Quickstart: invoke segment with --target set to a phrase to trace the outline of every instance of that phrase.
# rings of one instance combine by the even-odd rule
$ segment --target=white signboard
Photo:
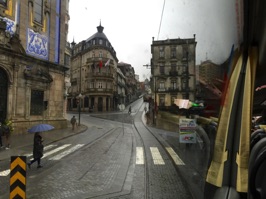
[[[195,131],[197,127],[196,120],[194,119],[180,118],[179,121],[179,139],[180,143],[196,143],[196,131]]]

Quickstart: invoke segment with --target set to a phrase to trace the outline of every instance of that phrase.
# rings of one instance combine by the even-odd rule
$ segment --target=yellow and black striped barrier
[[[26,197],[26,156],[11,156],[10,173],[10,199],[25,199]]]

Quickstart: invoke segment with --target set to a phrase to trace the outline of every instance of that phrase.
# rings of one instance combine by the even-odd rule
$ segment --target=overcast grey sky
[[[70,0],[69,11],[70,15],[68,41],[72,42],[74,37],[75,42],[77,43],[88,38],[92,35],[97,32],[96,28],[99,24],[101,19],[101,24],[104,28],[104,32],[114,48],[116,52],[119,62],[125,62],[130,64],[135,68],[135,73],[139,75],[141,81],[150,76],[150,69],[146,69],[143,65],[150,64],[152,37],[156,40],[161,40],[179,38],[191,38],[196,34],[197,47],[196,48],[196,63],[198,64],[207,58],[218,64],[224,62],[229,55],[232,44],[238,45],[241,36],[238,31],[241,26],[241,13],[237,15],[239,0],[165,0],[164,11],[160,28],[160,21],[164,3],[164,0]]]

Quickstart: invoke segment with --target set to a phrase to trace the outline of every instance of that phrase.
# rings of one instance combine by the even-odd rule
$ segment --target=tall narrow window
[[[86,96],[84,99],[84,107],[89,107],[89,98]]]
[[[177,88],[177,84],[176,81],[171,81],[171,89],[174,90]]]
[[[31,93],[31,100],[30,115],[42,115],[42,114],[44,110],[44,101],[43,103],[44,95],[44,91],[36,90],[32,90]]]
[[[94,88],[94,82],[90,82],[90,88]]]
[[[171,58],[176,58],[176,49],[177,48],[173,47],[171,49]]]
[[[159,85],[160,90],[161,89],[164,89],[165,87],[165,82],[161,81]]]
[[[159,50],[159,56],[160,58],[164,58],[164,47],[160,47]]]
[[[160,64],[160,73],[163,74],[164,74],[164,65],[162,64]]]
[[[183,60],[187,60],[188,58],[188,46],[183,46]]]
[[[101,50],[99,53],[99,57],[103,57],[103,54]]]
[[[160,96],[159,99],[159,106],[165,106],[165,96]]]
[[[171,71],[174,72],[176,71],[176,63],[171,63]]]
[[[35,0],[34,5],[34,21],[38,23],[42,24],[43,12],[43,0]]]

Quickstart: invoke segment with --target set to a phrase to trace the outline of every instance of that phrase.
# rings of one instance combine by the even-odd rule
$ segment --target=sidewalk
[[[11,135],[10,141],[11,145],[10,149],[6,149],[4,148],[0,149],[0,161],[8,159],[12,156],[16,156],[25,154],[25,148],[30,148],[32,153],[34,133],[27,133],[29,134],[17,135]],[[71,125],[69,124],[68,128],[62,129],[55,129],[50,131],[44,132],[41,133],[42,136],[44,140],[44,145],[48,145],[59,140],[63,139],[67,137],[73,136],[79,133],[81,133],[87,130],[87,126],[83,125],[82,124],[73,131]],[[5,139],[3,139],[3,144],[5,143]]]

